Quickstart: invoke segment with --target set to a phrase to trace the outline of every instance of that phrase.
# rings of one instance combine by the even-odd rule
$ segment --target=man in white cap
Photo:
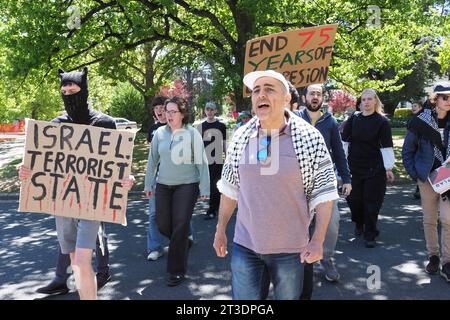
[[[228,148],[227,155],[218,187],[222,194],[214,243],[214,247],[218,256],[223,258],[227,253],[226,227],[238,202],[239,205],[234,235],[231,265],[232,277],[232,299],[261,299],[262,275],[266,267],[274,287],[275,299],[298,299],[302,290],[303,270],[305,262],[311,263],[322,259],[324,239],[331,214],[332,201],[339,198],[337,191],[333,165],[324,140],[320,132],[300,118],[293,115],[288,109],[291,98],[287,81],[280,73],[271,70],[251,72],[244,77],[244,83],[251,91],[252,107],[256,116],[236,131]],[[310,240],[308,229],[315,212],[316,216],[315,232]]]

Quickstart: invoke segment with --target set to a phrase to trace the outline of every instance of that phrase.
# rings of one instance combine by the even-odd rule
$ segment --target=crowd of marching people
[[[383,106],[375,90],[368,88],[362,91],[358,110],[340,126],[332,114],[323,109],[325,94],[322,84],[310,84],[300,93],[278,72],[268,70],[249,72],[242,81],[251,92],[252,113],[245,114],[245,119],[229,138],[225,125],[217,119],[218,106],[210,101],[204,108],[205,120],[195,128],[189,124],[192,111],[187,101],[180,97],[155,97],[151,105],[155,123],[148,131],[149,152],[144,191],[148,199],[149,220],[146,258],[151,262],[163,257],[165,238],[169,240],[166,285],[174,287],[183,282],[188,272],[189,253],[194,234],[191,219],[197,199],[210,202],[204,218],[217,224],[212,245],[219,258],[231,253],[232,299],[266,299],[272,282],[274,299],[311,299],[313,288],[313,267],[319,261],[326,281],[337,282],[341,278],[334,261],[340,221],[338,198],[345,198],[351,213],[355,237],[362,237],[366,248],[374,248],[380,235],[378,219],[385,195],[387,183],[395,180],[393,172],[395,161],[390,123],[383,113]],[[415,115],[409,123],[402,151],[402,160],[407,173],[417,184],[416,197],[421,199],[426,250],[429,260],[425,269],[428,274],[439,274],[450,283],[450,191],[438,194],[428,179],[432,171],[450,162],[450,83],[436,83],[425,104],[414,106]],[[96,299],[98,290],[111,280],[105,223],[55,216],[59,244],[56,275],[50,284],[37,290],[44,294],[67,293],[68,266],[72,265],[81,299]],[[55,123],[69,122],[115,129],[115,124],[111,118],[90,108],[88,100],[87,68],[81,72],[59,72],[62,97],[67,115],[54,119]],[[236,222],[232,240],[227,238],[227,225],[236,211]],[[31,170],[22,165],[19,174],[22,181],[29,178]],[[122,186],[132,188],[134,177],[123,178]],[[97,274],[91,266],[93,250],[96,256]],[[439,242],[438,221],[441,227],[441,238]]]

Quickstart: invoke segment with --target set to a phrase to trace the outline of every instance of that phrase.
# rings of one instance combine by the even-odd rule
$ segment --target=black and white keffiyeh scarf
[[[320,132],[301,118],[286,110],[284,115],[289,118],[292,141],[299,165],[306,197],[308,203],[309,211],[313,212],[317,205],[324,202],[334,200],[339,198],[337,191],[337,184],[332,161],[324,140]],[[218,184],[219,190],[228,196],[226,192],[222,191],[233,189],[236,195],[239,188],[240,181],[239,172],[239,166],[242,156],[251,136],[254,134],[258,127],[259,120],[255,116],[246,124],[238,129],[234,134],[231,142],[227,149],[227,156],[223,167],[221,179]],[[230,197],[237,200],[235,195]]]
[[[418,135],[428,140],[433,144],[434,148],[434,155],[441,165],[450,155],[450,144],[449,146],[450,139],[448,139],[447,148],[444,148],[444,141],[442,141],[441,135],[438,129],[438,125],[436,115],[434,111],[429,108],[425,108],[416,117],[412,119],[410,124],[408,128],[414,132]]]
[[[407,128],[415,133],[415,134],[428,140],[433,144],[434,150],[434,158],[442,165],[446,159],[450,156],[450,139],[447,139],[447,146],[448,147],[444,148],[444,143],[438,129],[437,117],[435,111],[429,108],[424,108],[418,115],[411,120]],[[440,195],[444,201],[450,198],[450,190]]]

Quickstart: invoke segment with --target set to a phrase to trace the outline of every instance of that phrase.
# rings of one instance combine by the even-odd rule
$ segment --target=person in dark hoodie
[[[91,263],[92,257],[92,250],[96,249],[99,239],[98,235],[100,230],[101,222],[81,219],[70,218],[55,216],[58,239],[60,246],[60,252],[64,255],[70,255],[71,260],[81,300],[92,300],[97,298],[97,285]],[[53,119],[52,122],[57,123],[68,123],[89,125],[106,128],[115,129],[116,127],[115,122],[113,118],[90,108],[88,101],[89,93],[89,88],[87,74],[89,70],[85,67],[82,72],[65,72],[61,69],[58,70],[58,74],[61,80],[61,91],[65,109],[67,114]],[[30,169],[22,165],[19,167],[19,177],[22,181],[28,179],[31,173]],[[132,175],[122,180],[122,186],[129,189],[133,186],[134,178]],[[58,258],[58,263],[67,263],[67,260]],[[67,292],[65,288],[59,288],[61,293]],[[100,239],[104,238],[104,230],[102,227],[102,235]]]
[[[313,84],[306,87],[302,96],[302,99],[306,106],[306,108],[298,112],[299,116],[319,130],[324,139],[338,174],[338,181],[341,180],[342,188],[342,194],[347,197],[352,189],[350,172],[339,132],[338,123],[331,113],[321,111],[323,100],[323,88],[321,84]],[[333,210],[330,222],[328,226],[324,244],[324,251],[321,263],[324,270],[326,281],[335,282],[339,280],[340,276],[333,263],[332,258],[334,254],[338,236],[340,215],[336,199],[333,203]]]

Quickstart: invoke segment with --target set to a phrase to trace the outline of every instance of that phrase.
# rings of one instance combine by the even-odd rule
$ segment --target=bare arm
[[[301,262],[313,263],[314,262],[322,259],[323,255],[323,244],[328,226],[331,217],[332,207],[332,201],[328,201],[323,203],[318,204],[316,208],[316,219],[314,232],[313,236],[311,240],[303,251],[300,256]]]
[[[215,238],[213,246],[216,251],[217,256],[221,257],[225,257],[227,253],[227,245],[226,228],[233,213],[236,207],[237,201],[230,198],[222,194],[221,197],[219,212],[218,221],[216,228]]]

